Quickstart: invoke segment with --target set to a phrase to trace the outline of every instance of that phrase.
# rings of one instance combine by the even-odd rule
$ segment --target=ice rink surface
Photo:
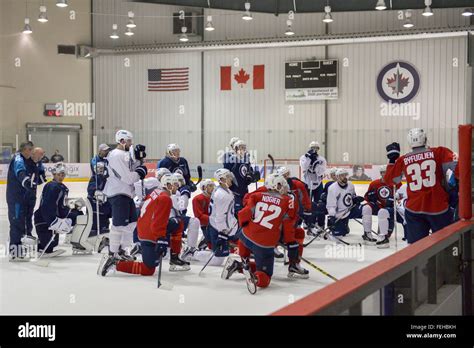
[[[40,267],[32,262],[13,263],[8,261],[7,252],[7,244],[9,227],[5,194],[6,185],[0,185],[0,240],[2,253],[0,257],[0,314],[9,315],[82,315],[91,314],[118,315],[122,314],[137,315],[244,315],[265,315],[285,306],[333,282],[333,281],[303,262],[302,265],[310,271],[310,278],[306,280],[287,278],[287,267],[281,262],[275,262],[274,274],[270,286],[265,289],[259,289],[256,295],[249,295],[242,274],[235,275],[229,280],[221,280],[220,275],[223,267],[210,266],[205,269],[202,276],[197,275],[204,264],[192,261],[190,272],[168,272],[168,261],[163,263],[162,281],[173,285],[172,291],[157,289],[156,272],[154,277],[147,277],[116,272],[102,278],[96,274],[101,255],[72,255],[71,246],[58,246],[66,250],[65,254],[52,259],[48,267]],[[374,246],[364,246],[360,248],[343,249],[328,241],[316,241],[305,249],[303,256],[337,278],[342,278],[362,268],[395,252],[394,236],[392,236],[389,249],[378,249]],[[350,225],[351,233],[343,239],[349,242],[356,243],[362,242],[362,226],[351,220]],[[70,190],[69,197],[85,197],[87,183],[65,182]],[[398,250],[407,245],[402,240],[402,226],[398,224]],[[356,190],[359,195],[364,195],[368,185],[356,185]],[[377,230],[376,217],[372,229]]]

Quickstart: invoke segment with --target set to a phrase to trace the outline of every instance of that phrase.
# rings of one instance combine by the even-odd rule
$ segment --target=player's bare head
[[[62,163],[58,163],[56,164],[55,164],[51,171],[51,172],[53,176],[53,180],[62,183],[66,175],[67,170],[65,165]]]
[[[106,144],[100,144],[98,148],[98,152],[99,156],[103,158],[107,156],[110,150],[110,147]]]
[[[336,172],[336,178],[337,182],[341,185],[346,185],[348,181],[348,179],[349,173],[347,169],[343,168],[339,168]]]
[[[185,185],[185,180],[182,174],[178,172],[176,172],[172,174],[175,178],[176,180],[176,184],[178,188],[179,188]]]
[[[200,187],[201,191],[205,194],[209,196],[211,195],[215,188],[215,183],[210,179],[206,179],[201,182]]]
[[[167,156],[171,158],[176,161],[179,160],[180,156],[180,148],[178,144],[174,144],[173,142],[173,144],[169,144],[167,147]]]
[[[364,171],[364,170],[363,166],[359,165],[354,165],[353,168],[353,175],[358,176],[356,177],[361,177],[363,175]]]
[[[290,172],[289,168],[285,167],[280,167],[279,169],[278,167],[277,174],[278,174],[282,176],[286,179],[290,176]]]
[[[160,180],[161,185],[163,190],[166,190],[168,193],[173,194],[176,192],[177,188],[177,182],[178,184],[177,178],[173,175],[169,173],[167,173],[162,176]]]
[[[232,137],[229,142],[229,145],[230,149],[234,150],[234,146],[237,141],[241,139],[237,137]]]
[[[224,168],[220,168],[214,173],[214,177],[218,182],[221,186],[229,187],[232,186],[234,179],[234,175],[229,170]]]
[[[338,168],[334,167],[332,168],[331,168],[329,172],[330,178],[334,181],[336,181],[336,173]]]
[[[265,180],[265,187],[270,191],[278,192],[282,194],[284,194],[288,192],[288,184],[284,177],[280,175],[277,173],[271,173],[273,174],[269,174]]]
[[[117,147],[123,150],[128,151],[133,143],[133,135],[130,131],[124,130],[118,130],[116,134],[115,138],[117,145],[118,143]]]
[[[19,150],[23,156],[24,157],[28,160],[31,156],[33,150],[34,144],[30,141],[20,143]]]
[[[44,149],[40,147],[37,147],[33,149],[31,155],[31,159],[36,163],[37,163],[44,157],[45,153]]]
[[[160,181],[163,176],[163,175],[167,174],[171,174],[170,170],[166,168],[159,168],[156,172],[156,178]]]
[[[412,128],[408,133],[407,139],[410,147],[410,148],[425,147],[427,142],[427,138],[426,134],[423,129],[419,128]]]
[[[379,167],[379,171],[382,178],[384,177],[387,169],[387,166],[386,165],[382,165]]]
[[[308,145],[309,150],[313,150],[314,152],[318,152],[320,148],[319,142],[315,141],[312,141],[309,145],[309,147]]]

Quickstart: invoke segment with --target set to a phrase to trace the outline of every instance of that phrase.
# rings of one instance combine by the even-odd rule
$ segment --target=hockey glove
[[[144,180],[147,174],[147,170],[146,166],[142,165],[140,166],[138,166],[135,170],[136,174],[137,172],[141,180]]]
[[[253,173],[253,181],[254,183],[259,181],[261,179],[261,175],[259,171],[258,170],[254,170]]]
[[[296,242],[289,242],[291,243],[287,243],[287,246],[288,256],[290,263],[297,262],[298,260],[299,252],[298,254],[299,248],[299,244]]]
[[[367,198],[370,203],[376,204],[377,202],[377,195],[375,191],[371,191],[367,193]]]
[[[251,173],[247,173],[245,177],[247,185],[249,185],[254,182],[253,180],[254,178],[252,174]]]
[[[146,154],[145,150],[146,148],[144,145],[138,144],[134,146],[134,151],[135,159],[138,160],[142,160],[146,158]]]
[[[164,238],[159,238],[156,243],[155,250],[156,253],[158,258],[162,258],[166,256],[167,252],[167,249],[169,244],[166,238],[162,237]]]
[[[304,211],[303,214],[303,221],[304,221],[307,226],[308,224],[308,226],[312,224],[312,217],[313,215],[311,211]]]
[[[214,252],[216,257],[219,257],[228,256],[229,254],[228,235],[224,234],[226,233],[219,232],[218,234],[218,238],[216,242],[215,250]]]
[[[353,199],[353,203],[354,205],[358,205],[360,204],[365,200],[364,197],[358,196],[354,196]]]
[[[197,188],[196,184],[192,181],[190,180],[188,184],[189,188],[189,190],[191,193],[196,191],[197,189]]]
[[[334,227],[334,226],[336,223],[336,217],[334,216],[328,216],[328,219],[327,224],[329,228]]]
[[[395,142],[392,143],[386,146],[387,156],[388,160],[389,158],[389,163],[395,163],[395,162],[400,156],[400,144]]]
[[[98,190],[97,189],[94,193],[94,197],[99,203],[103,203],[107,201],[107,197],[102,191]]]

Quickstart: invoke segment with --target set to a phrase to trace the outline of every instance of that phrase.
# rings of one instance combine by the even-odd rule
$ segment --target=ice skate
[[[194,255],[194,254],[197,250],[197,248],[191,247],[187,247],[184,251],[181,256],[181,259],[185,261],[190,261]]]
[[[389,242],[389,237],[387,236],[385,236],[384,239],[381,240],[376,242],[376,244],[377,248],[381,249],[388,248],[390,247]]]
[[[13,252],[9,254],[9,262],[29,262],[30,260],[30,256],[29,258],[26,252],[24,246],[19,246],[19,252]]]
[[[130,251],[130,256],[131,256],[135,258],[138,254],[142,254],[141,244],[138,242],[137,244],[136,242]]]
[[[34,236],[30,235],[26,235],[20,239],[23,245],[28,246],[36,246],[38,241],[38,238]]]
[[[280,251],[278,247],[275,247],[274,250],[274,256],[275,260],[280,261],[282,261],[284,258],[284,253]]]
[[[99,245],[96,252],[101,253],[102,251],[105,247],[109,247],[109,238],[105,236],[100,240],[100,241]]]
[[[292,278],[307,279],[309,278],[309,271],[302,267],[301,266],[299,263],[292,263],[288,268],[288,278]]]
[[[227,259],[222,272],[221,277],[223,279],[228,279],[237,271],[242,271],[243,267],[242,263],[235,259],[229,257]]]
[[[186,271],[190,270],[190,263],[185,261],[180,258],[178,254],[171,254],[169,265],[170,265],[169,271]]]
[[[116,256],[116,254],[109,254],[103,256],[98,268],[97,273],[98,275],[105,276],[111,271],[115,269],[115,265],[119,260]]]
[[[117,257],[122,261],[135,261],[136,259],[135,257],[129,254],[123,249],[120,246],[119,252],[118,250]]]
[[[198,247],[199,250],[203,250],[207,249],[208,245],[206,240],[204,239],[200,241]]]
[[[247,262],[244,261],[242,266],[243,268],[242,270],[246,280],[247,288],[250,293],[251,294],[255,294],[257,291],[257,280],[256,276],[252,273],[249,266]]]
[[[85,248],[79,245],[73,245],[72,250],[72,254],[75,255],[90,255],[92,254],[92,250],[88,250]]]
[[[371,232],[364,232],[363,236],[362,237],[362,238],[366,244],[369,244],[377,242],[377,240],[371,236]]]

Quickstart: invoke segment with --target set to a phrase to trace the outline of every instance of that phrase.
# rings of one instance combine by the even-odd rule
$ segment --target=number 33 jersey
[[[407,194],[406,209],[411,212],[416,213],[433,215],[442,213],[448,210],[448,195],[443,186],[446,170],[450,169],[454,171],[457,163],[454,158],[454,154],[450,149],[443,147],[436,147],[432,148],[419,148],[398,158],[395,164],[388,164],[386,173],[384,179],[390,185],[397,184],[402,180],[402,176],[405,175],[407,183]]]
[[[283,234],[290,236],[294,233],[294,222],[295,214],[294,201],[288,196],[279,194],[275,192],[259,192],[257,191],[249,195],[246,203],[243,209],[238,213],[239,222],[243,229],[243,234],[250,240],[259,246],[265,248],[274,248],[278,243],[281,237],[283,227]]]

